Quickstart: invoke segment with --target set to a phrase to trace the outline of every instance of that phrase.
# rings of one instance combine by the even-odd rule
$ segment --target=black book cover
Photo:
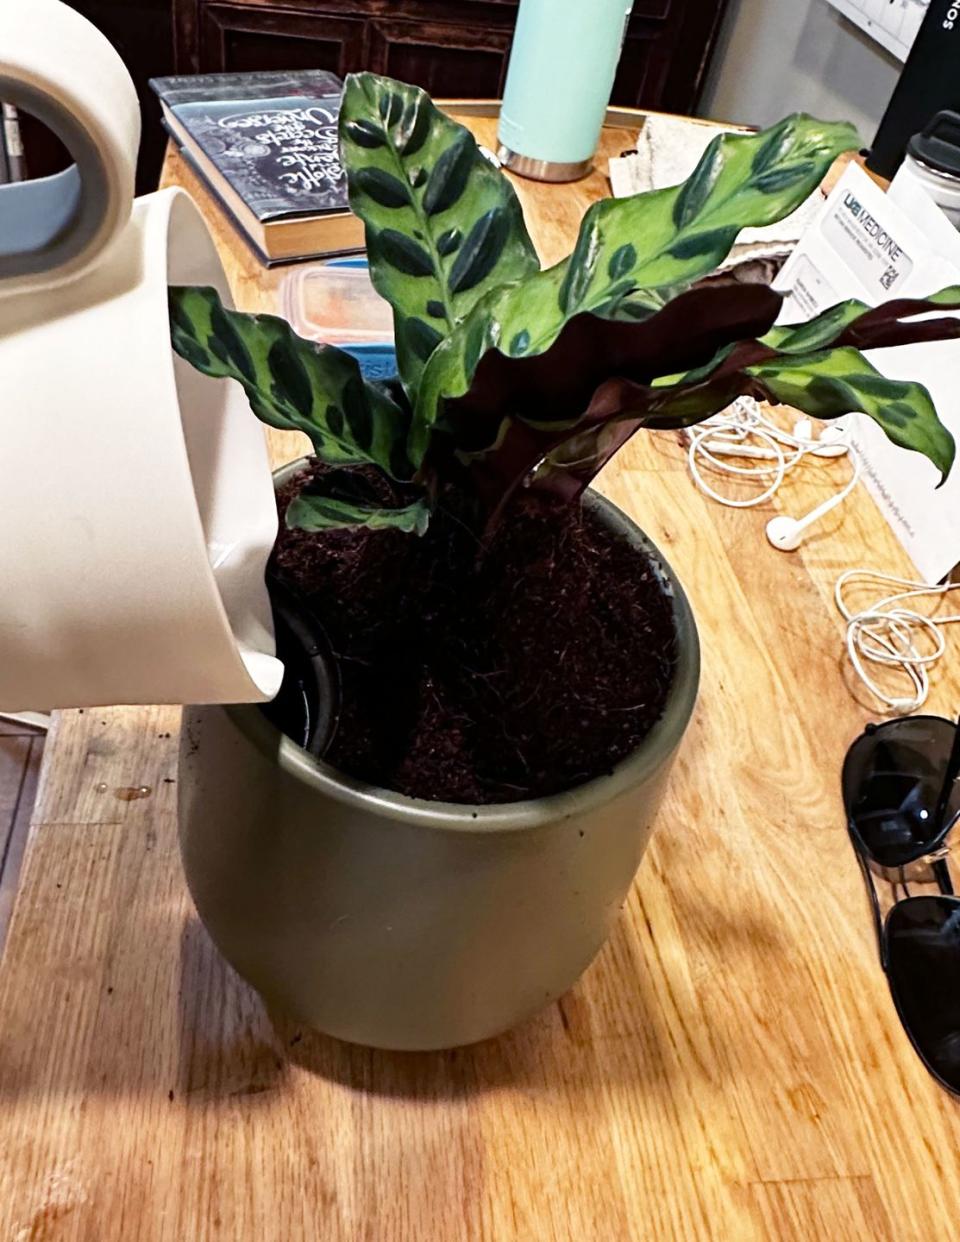
[[[932,0],[873,144],[867,167],[883,176],[891,179],[903,159],[909,139],[916,133],[922,132],[935,114],[944,109],[957,109],[960,105],[960,0]]]
[[[341,79],[322,70],[292,73],[267,72],[170,76],[151,79],[150,85],[190,137],[219,170],[261,223],[347,209],[347,184],[339,159],[337,125],[342,88]]]

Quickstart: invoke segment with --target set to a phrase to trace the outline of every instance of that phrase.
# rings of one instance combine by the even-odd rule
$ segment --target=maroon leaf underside
[[[729,341],[761,335],[773,325],[782,304],[782,296],[765,286],[745,285],[734,288],[699,288],[685,292],[646,319],[638,322],[607,320],[587,312],[571,317],[547,351],[528,357],[509,357],[496,348],[488,350],[477,364],[469,392],[446,403],[440,427],[451,432],[459,448],[467,452],[480,451],[492,443],[502,417],[512,414],[544,423],[571,423],[586,409],[600,386],[613,375],[647,384],[659,375],[688,370],[705,363]]]
[[[900,298],[867,311],[843,331],[833,345],[837,347],[850,347],[863,350],[937,341],[960,337],[960,320],[953,316],[942,316],[913,323],[904,323],[903,320],[945,309],[960,310],[960,302],[934,305],[924,300]]]
[[[762,386],[743,372],[784,352],[755,339],[768,331],[778,315],[782,297],[763,285],[737,286],[700,286],[681,295],[647,320],[636,324],[606,321],[585,313],[570,320],[550,349],[535,357],[514,359],[492,349],[480,360],[470,392],[447,405],[444,420],[463,452],[472,453],[471,472],[493,528],[509,500],[544,458],[569,442],[595,435],[596,451],[578,454],[580,460],[546,472],[537,484],[568,500],[575,500],[638,429],[675,429],[701,421],[705,413],[657,418],[667,390],[649,385],[654,376],[695,370],[735,341],[729,354],[700,381],[683,387],[691,399],[708,392],[713,409],[720,410],[742,394],[769,399]],[[943,316],[909,324],[903,321],[939,309],[920,299],[899,299],[867,311],[830,341],[827,348],[849,347],[864,350],[960,337],[960,319]],[[552,411],[553,418],[534,413],[538,427],[519,420],[537,409]],[[482,447],[496,440],[495,446],[485,453]]]
[[[609,321],[587,313],[572,317],[547,351],[529,358],[510,358],[493,348],[479,362],[468,394],[446,403],[442,425],[462,453],[473,454],[471,470],[480,499],[495,520],[518,486],[542,458],[573,436],[612,419],[627,408],[642,409],[649,403],[649,383],[658,375],[683,371],[705,364],[729,341],[761,335],[773,325],[782,304],[782,297],[763,285],[690,289],[642,322]],[[536,419],[536,428],[520,418]]]
[[[663,396],[664,390],[646,388],[615,378],[599,389],[582,425],[575,428],[574,435],[614,420],[596,453],[546,476],[542,486],[570,501],[574,501],[639,429],[678,429],[702,420],[701,414],[684,419],[672,417],[659,421],[655,412],[632,419],[621,417],[628,410],[646,410]],[[928,302],[902,299],[871,310],[840,333],[828,348],[848,347],[863,350],[937,341],[960,337],[960,318],[940,317],[915,323],[903,323],[905,318],[931,312]],[[717,409],[723,409],[739,396],[752,395],[761,400],[772,400],[767,392],[742,374],[745,369],[783,354],[759,341],[740,341],[707,379],[686,389],[691,396],[710,388]]]

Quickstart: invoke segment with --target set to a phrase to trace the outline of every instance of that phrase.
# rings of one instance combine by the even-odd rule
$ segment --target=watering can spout
[[[37,116],[61,139],[75,161],[69,170],[44,180],[0,186],[0,391],[4,395],[0,434],[0,500],[5,522],[0,558],[0,711],[114,704],[266,701],[275,695],[282,679],[264,574],[278,526],[263,430],[236,384],[202,377],[172,352],[166,291],[171,284],[211,284],[230,305],[224,272],[199,212],[186,194],[174,188],[134,200],[133,189],[140,116],[134,87],[117,53],[91,24],[58,0],[30,0],[29,4],[0,5],[0,96]]]

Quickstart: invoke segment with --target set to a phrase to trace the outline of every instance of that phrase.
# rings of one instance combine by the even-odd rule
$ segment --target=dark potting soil
[[[340,770],[362,781],[421,798],[464,803],[506,802],[556,793],[608,772],[638,744],[662,714],[677,657],[670,604],[648,559],[578,506],[561,505],[536,493],[525,493],[508,514],[483,557],[478,558],[476,541],[462,525],[436,518],[423,538],[392,531],[333,531],[316,534],[284,528],[284,510],[312,475],[327,469],[318,462],[291,478],[278,492],[281,529],[270,571],[301,597],[326,628],[340,668],[342,699],[338,729],[324,759]]]

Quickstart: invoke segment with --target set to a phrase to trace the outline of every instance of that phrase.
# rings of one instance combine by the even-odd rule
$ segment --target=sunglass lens
[[[903,1024],[917,1051],[931,1072],[952,1091],[960,1093],[960,900],[948,897],[915,897],[901,902],[891,911],[886,924],[887,972],[892,993]]]
[[[860,737],[850,748],[843,769],[843,794],[849,822],[874,860],[885,867],[898,867],[924,853],[937,838],[936,810],[951,752],[956,726],[949,720],[928,716],[891,721]],[[960,781],[951,789],[941,829],[946,829],[960,810]]]

